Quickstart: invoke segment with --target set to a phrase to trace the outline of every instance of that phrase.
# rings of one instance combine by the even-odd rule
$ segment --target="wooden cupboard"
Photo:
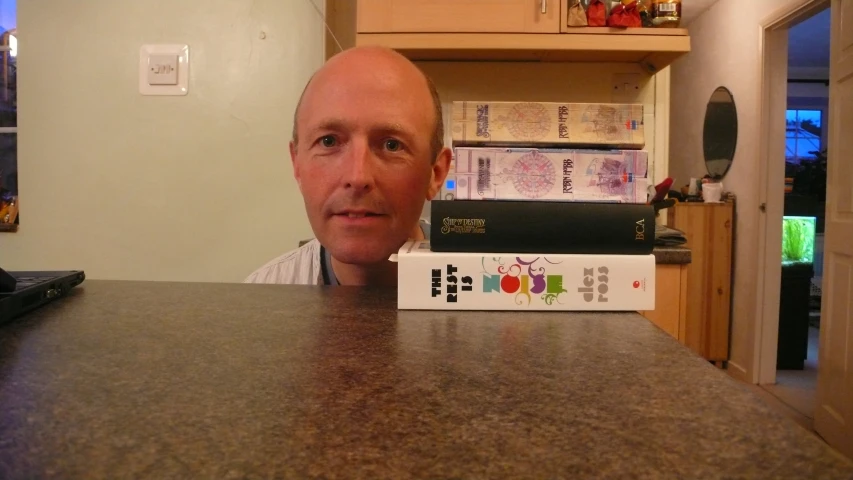
[[[560,13],[559,0],[358,0],[357,31],[361,33],[398,33],[405,32],[428,33],[560,33]]]
[[[684,344],[685,342],[687,297],[687,268],[689,264],[657,264],[656,268],[655,291],[655,310],[638,312],[660,328]]]
[[[728,361],[731,311],[731,301],[734,204],[730,203],[680,203],[668,209],[668,225],[686,232],[687,246],[691,250],[692,260],[686,269],[686,315],[683,333],[679,331],[679,339],[686,345],[707,359],[716,362]]]
[[[365,45],[379,45],[395,49],[413,60],[479,60],[502,61],[511,60],[593,62],[623,62],[640,64],[648,73],[655,73],[690,51],[690,39],[685,29],[655,28],[620,29],[596,27],[568,27],[566,23],[568,0],[326,0],[326,21],[329,27],[326,42],[326,58],[344,48]]]

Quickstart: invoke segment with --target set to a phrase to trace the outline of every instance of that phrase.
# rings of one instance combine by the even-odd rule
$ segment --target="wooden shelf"
[[[355,45],[377,45],[396,49],[412,60],[494,61],[536,61],[637,63],[650,73],[655,73],[690,51],[690,39],[685,29],[655,29],[651,28],[619,29],[588,27],[571,28],[567,33],[543,34],[514,33],[510,34],[486,33],[355,33]]]
[[[676,28],[622,28],[600,27],[563,27],[562,33],[579,34],[593,34],[624,35],[665,36],[688,36],[688,29]]]

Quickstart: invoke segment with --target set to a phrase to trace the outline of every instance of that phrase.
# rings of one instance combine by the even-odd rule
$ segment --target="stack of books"
[[[621,311],[653,310],[655,297],[654,208],[647,204],[648,184],[642,104],[581,104],[510,102],[454,102],[451,128],[454,152],[453,167],[439,199],[432,201],[430,239],[405,243],[395,257],[398,264],[398,309],[455,310],[594,310]]]

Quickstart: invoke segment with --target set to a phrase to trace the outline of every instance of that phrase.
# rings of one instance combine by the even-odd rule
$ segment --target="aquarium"
[[[783,216],[782,243],[782,265],[813,264],[814,258],[815,228],[816,224],[816,217],[794,216]]]

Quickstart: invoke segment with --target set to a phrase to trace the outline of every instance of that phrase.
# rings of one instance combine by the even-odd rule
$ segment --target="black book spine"
[[[652,205],[607,203],[494,200],[432,200],[431,205],[430,244],[433,251],[452,252],[550,253],[558,254],[651,254],[654,247],[655,213]]]

